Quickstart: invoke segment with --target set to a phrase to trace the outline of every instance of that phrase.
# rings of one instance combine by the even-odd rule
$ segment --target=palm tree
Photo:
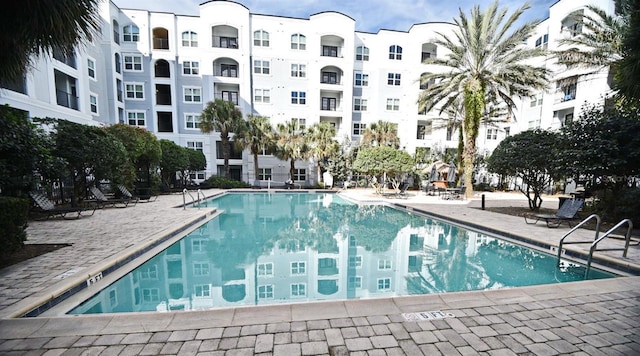
[[[399,138],[397,134],[397,124],[380,120],[378,122],[372,124],[366,128],[363,134],[362,141],[363,145],[388,146],[398,148],[400,144]]]
[[[213,131],[220,132],[223,160],[224,158],[224,171],[225,177],[229,178],[229,158],[231,153],[230,138],[229,134],[238,130],[244,123],[240,110],[236,108],[233,102],[227,101],[220,99],[216,99],[212,102],[208,102],[201,114],[200,130],[204,133],[209,133]]]
[[[545,51],[541,48],[529,48],[521,44],[531,36],[540,20],[528,22],[517,28],[511,28],[530,6],[526,3],[506,18],[507,9],[499,9],[496,1],[483,13],[477,5],[472,9],[469,17],[460,10],[459,19],[453,19],[457,26],[453,39],[439,32],[436,44],[449,50],[450,54],[445,58],[432,58],[427,60],[428,63],[441,66],[445,69],[439,73],[431,73],[424,76],[423,81],[435,80],[435,84],[431,85],[420,94],[418,101],[420,109],[430,110],[440,104],[440,113],[455,104],[457,96],[463,96],[464,116],[462,126],[464,139],[463,164],[467,196],[472,195],[472,177],[478,132],[482,118],[487,116],[487,104],[505,105],[511,113],[515,106],[512,95],[531,96],[535,91],[547,86],[549,70],[527,64],[524,61],[543,55]]]
[[[8,2],[2,5],[4,9],[0,16],[0,81],[10,81],[19,80],[25,73],[36,56],[45,53],[50,53],[55,49],[68,53],[72,53],[75,47],[83,41],[92,39],[93,35],[99,31],[100,21],[98,10],[99,0],[59,0],[53,1],[26,0]]]
[[[242,130],[239,130],[234,137],[234,143],[237,147],[242,149],[249,148],[250,153],[254,156],[254,165],[255,179],[258,179],[259,166],[258,161],[258,155],[264,151],[262,150],[271,151],[270,147],[274,145],[274,131],[268,117],[256,115],[248,115],[248,120]]]
[[[305,134],[303,129],[301,129],[297,121],[292,120],[284,124],[277,124],[276,156],[281,159],[286,160],[290,160],[290,179],[294,181],[295,162],[296,160],[305,158],[308,150],[308,147],[305,138]]]
[[[338,143],[334,138],[336,134],[336,128],[327,122],[321,122],[309,128],[307,139],[308,137],[309,153],[317,160],[317,166],[318,182],[321,182],[322,174],[322,162],[334,153],[337,153],[340,147]]]

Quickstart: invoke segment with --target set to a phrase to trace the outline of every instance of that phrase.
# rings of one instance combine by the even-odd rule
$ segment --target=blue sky
[[[237,0],[253,13],[301,18],[306,18],[315,13],[326,11],[337,11],[356,19],[356,31],[370,32],[374,33],[381,29],[408,31],[413,24],[428,22],[452,22],[453,17],[457,17],[461,8],[466,14],[477,3],[484,9],[493,1],[485,0],[459,0],[455,1],[439,0],[372,0],[366,1],[356,0]],[[204,0],[111,0],[118,6],[122,8],[143,9],[176,13],[182,15],[198,15],[198,6]],[[531,8],[524,13],[525,20],[544,19],[548,17],[548,7],[558,0],[529,1]],[[522,5],[524,1],[512,0],[500,0],[500,7],[507,7],[510,13]]]

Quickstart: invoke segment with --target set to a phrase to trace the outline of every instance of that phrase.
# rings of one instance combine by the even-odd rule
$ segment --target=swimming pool
[[[584,280],[584,267],[566,261],[558,268],[555,256],[514,244],[482,232],[463,228],[425,215],[409,212],[385,205],[361,205],[352,203],[333,193],[228,193],[210,201],[208,205],[224,211],[69,312],[73,314],[111,313],[144,311],[199,310],[239,306],[344,299],[385,297],[473,290],[483,290]],[[615,275],[592,269],[590,279],[610,278]]]

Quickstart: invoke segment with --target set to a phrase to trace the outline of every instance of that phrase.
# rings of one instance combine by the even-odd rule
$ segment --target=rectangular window
[[[305,105],[306,103],[306,92],[291,91],[291,102],[292,104],[301,105]]]
[[[198,75],[199,73],[199,62],[195,61],[184,61],[183,64],[183,74],[186,75]]]
[[[296,181],[305,181],[306,179],[306,169],[298,169],[297,167],[294,171],[293,180]]]
[[[453,136],[453,128],[449,126],[447,127],[446,136],[446,141],[451,141]]]
[[[259,285],[258,288],[258,299],[273,299],[274,297],[274,286],[272,285]]]
[[[201,92],[201,88],[191,87],[184,87],[183,90],[184,97],[184,102],[189,103],[201,103],[202,99]]]
[[[358,61],[368,61],[369,59],[369,48],[364,46],[358,46],[356,49],[356,58],[354,58]]]
[[[391,98],[387,98],[386,110],[391,111],[399,111],[399,101],[400,99]]]
[[[194,276],[205,276],[209,275],[210,270],[209,263],[207,262],[194,262],[193,265],[193,272]]]
[[[306,283],[296,283],[289,285],[292,287],[290,288],[291,294],[290,292],[291,297],[306,297]]]
[[[235,78],[238,77],[238,70],[237,65],[231,64],[221,64],[220,67],[220,76],[225,77],[231,77]]]
[[[302,261],[297,261],[299,262],[291,262],[291,275],[306,275],[306,262]]]
[[[187,141],[187,148],[203,152],[203,142],[201,141]]]
[[[200,239],[192,239],[192,252],[204,252],[206,248],[206,240]]]
[[[291,121],[296,123],[298,127],[299,130],[304,130],[306,127],[306,119],[304,118],[292,118]]]
[[[386,291],[391,289],[391,279],[389,278],[381,278],[377,279],[377,289],[380,291]]]
[[[110,307],[114,307],[117,306],[118,302],[117,301],[117,297],[116,290],[110,290],[109,293],[109,299]]]
[[[187,129],[199,129],[200,127],[201,118],[200,114],[185,114],[185,124]]]
[[[194,291],[195,297],[209,297],[211,296],[210,291],[210,285],[208,284],[203,284],[201,285],[194,285]]]
[[[142,301],[145,303],[154,303],[159,302],[159,289],[157,288],[143,288],[142,291]]]
[[[227,101],[234,103],[236,105],[238,105],[238,92],[232,91],[222,91],[220,95],[221,95],[221,99]]]
[[[269,33],[263,30],[259,30],[254,32],[254,46],[270,47],[269,46]]]
[[[96,79],[96,70],[95,65],[96,67],[95,61],[92,59],[88,58],[87,61],[88,76],[93,79]]]
[[[399,86],[401,81],[401,74],[399,73],[388,73],[388,79],[387,84],[390,85],[395,86]]]
[[[367,109],[367,99],[358,98],[354,98],[354,111],[366,111]]]
[[[368,86],[368,82],[369,76],[370,75],[359,72],[355,72],[354,86],[359,87],[361,87]]]
[[[259,168],[258,177],[259,180],[271,180],[272,178],[272,169],[270,168]]]
[[[92,114],[98,114],[98,100],[96,95],[90,94],[89,98],[90,104],[90,110]]]
[[[124,70],[127,71],[142,71],[142,56],[132,55],[125,55],[124,58]]]
[[[156,280],[158,277],[157,266],[153,265],[151,266],[145,267],[141,267],[139,270],[139,276],[141,280]]]
[[[378,262],[378,270],[390,270],[392,265],[391,260],[385,259],[379,259]]]
[[[306,65],[304,64],[291,64],[291,77],[305,78],[306,76]]]
[[[269,74],[270,72],[270,62],[266,60],[255,60],[253,61],[254,65],[254,73],[257,74]]]
[[[494,128],[494,129],[489,128],[488,130],[487,128],[487,137],[486,135],[487,140],[497,140],[497,134],[498,130]]]
[[[130,83],[126,83],[125,86],[125,90],[126,98],[129,99],[138,99],[143,100],[144,98],[144,85],[142,84]]]
[[[145,112],[143,111],[127,111],[127,121],[129,125],[133,126],[142,127],[146,127],[146,123]]]
[[[274,274],[274,267],[273,263],[261,263],[257,265],[258,276],[265,277],[267,276],[272,277]]]
[[[254,102],[259,103],[270,103],[270,90],[268,89],[255,89],[254,92]]]
[[[362,287],[362,277],[360,276],[349,276],[348,281],[348,289],[358,289]]]
[[[349,267],[352,268],[361,268],[362,266],[362,256],[350,256],[349,259]]]
[[[366,124],[362,123],[355,122],[354,124],[353,122],[353,134],[354,136],[358,136],[363,134],[366,128]]]
[[[327,84],[336,84],[338,83],[337,79],[338,77],[336,72],[324,72],[323,70],[322,75],[321,82]]]

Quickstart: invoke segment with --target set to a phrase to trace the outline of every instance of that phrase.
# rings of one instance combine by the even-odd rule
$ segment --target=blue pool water
[[[410,213],[383,205],[356,205],[335,194],[292,193],[230,193],[214,199],[208,203],[225,212],[206,223],[71,311],[70,314],[211,309],[224,307],[341,299],[368,298],[474,290],[482,290],[573,281],[584,279],[584,268],[567,261],[559,268],[555,257],[502,240],[477,231],[469,230],[422,215]],[[591,270],[590,279],[608,278],[614,276],[598,270]]]

